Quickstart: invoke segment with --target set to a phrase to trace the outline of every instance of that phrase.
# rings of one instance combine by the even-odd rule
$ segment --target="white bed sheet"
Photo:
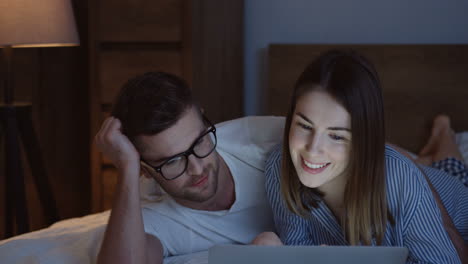
[[[41,263],[56,264],[61,263],[74,264],[95,263],[96,258],[106,225],[109,214],[109,210],[105,212],[91,215],[83,217],[70,219],[58,222],[47,228],[37,231],[21,235],[6,240],[0,241],[0,257],[1,263],[32,264]]]
[[[84,217],[65,220],[58,222],[47,228],[0,241],[0,263],[31,264],[60,264],[64,263],[71,264],[80,264],[95,263],[97,254],[100,246],[109,214],[109,210],[101,213],[90,215]],[[166,258],[164,264],[204,264],[208,263],[208,255],[207,251],[203,251],[186,255]],[[468,132],[463,132],[456,135],[457,142],[467,165],[468,163]]]
[[[82,264],[95,263],[109,215],[109,211],[90,215],[84,217],[65,220],[58,222],[47,228],[0,241],[0,263],[17,264]],[[208,251],[203,251],[185,255],[169,257],[164,260],[165,264],[208,264]]]

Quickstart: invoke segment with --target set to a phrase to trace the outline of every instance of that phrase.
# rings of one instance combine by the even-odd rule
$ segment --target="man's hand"
[[[278,236],[273,232],[264,232],[260,234],[252,241],[251,245],[262,245],[279,246],[283,245],[283,244]]]
[[[121,128],[121,124],[120,120],[116,118],[111,116],[106,119],[103,123],[100,130],[95,137],[95,143],[105,156],[109,158],[118,169],[122,170],[131,169],[135,169],[139,171],[140,158],[138,152],[134,146],[126,136],[122,134]]]
[[[97,263],[101,264],[156,263],[162,263],[163,257],[163,248],[158,238],[145,234],[140,202],[139,191],[140,156],[131,141],[122,133],[120,120],[113,117],[109,117],[104,122],[99,132],[95,137],[95,143],[105,156],[109,158],[118,169],[119,173],[119,180],[116,187],[114,202],[109,220],[99,254]]]

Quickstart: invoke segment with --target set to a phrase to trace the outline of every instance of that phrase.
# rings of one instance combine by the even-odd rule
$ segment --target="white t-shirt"
[[[230,210],[216,211],[205,211],[192,209],[179,205],[170,196],[165,196],[161,202],[144,202],[142,210],[145,232],[157,236],[163,245],[165,257],[190,253],[207,250],[215,244],[248,244],[260,233],[266,231],[273,231],[274,227],[271,209],[266,198],[264,169],[267,155],[272,148],[281,141],[284,123],[284,117],[245,117],[216,125],[218,141],[217,151],[222,156],[230,170],[235,184],[236,199]],[[147,199],[150,195],[142,194]]]

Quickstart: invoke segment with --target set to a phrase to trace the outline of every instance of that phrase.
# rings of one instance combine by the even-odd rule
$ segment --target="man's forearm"
[[[147,243],[144,230],[139,197],[139,188],[138,177],[139,171],[136,169],[127,169],[120,172],[119,178],[117,186],[112,210],[101,248],[99,253],[98,260],[98,264],[123,263],[148,263],[146,251],[147,249]]]

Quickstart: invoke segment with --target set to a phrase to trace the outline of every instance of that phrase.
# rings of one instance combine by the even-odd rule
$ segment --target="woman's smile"
[[[303,157],[302,159],[302,166],[305,171],[312,174],[318,174],[324,171],[331,163],[313,163],[306,161]]]

